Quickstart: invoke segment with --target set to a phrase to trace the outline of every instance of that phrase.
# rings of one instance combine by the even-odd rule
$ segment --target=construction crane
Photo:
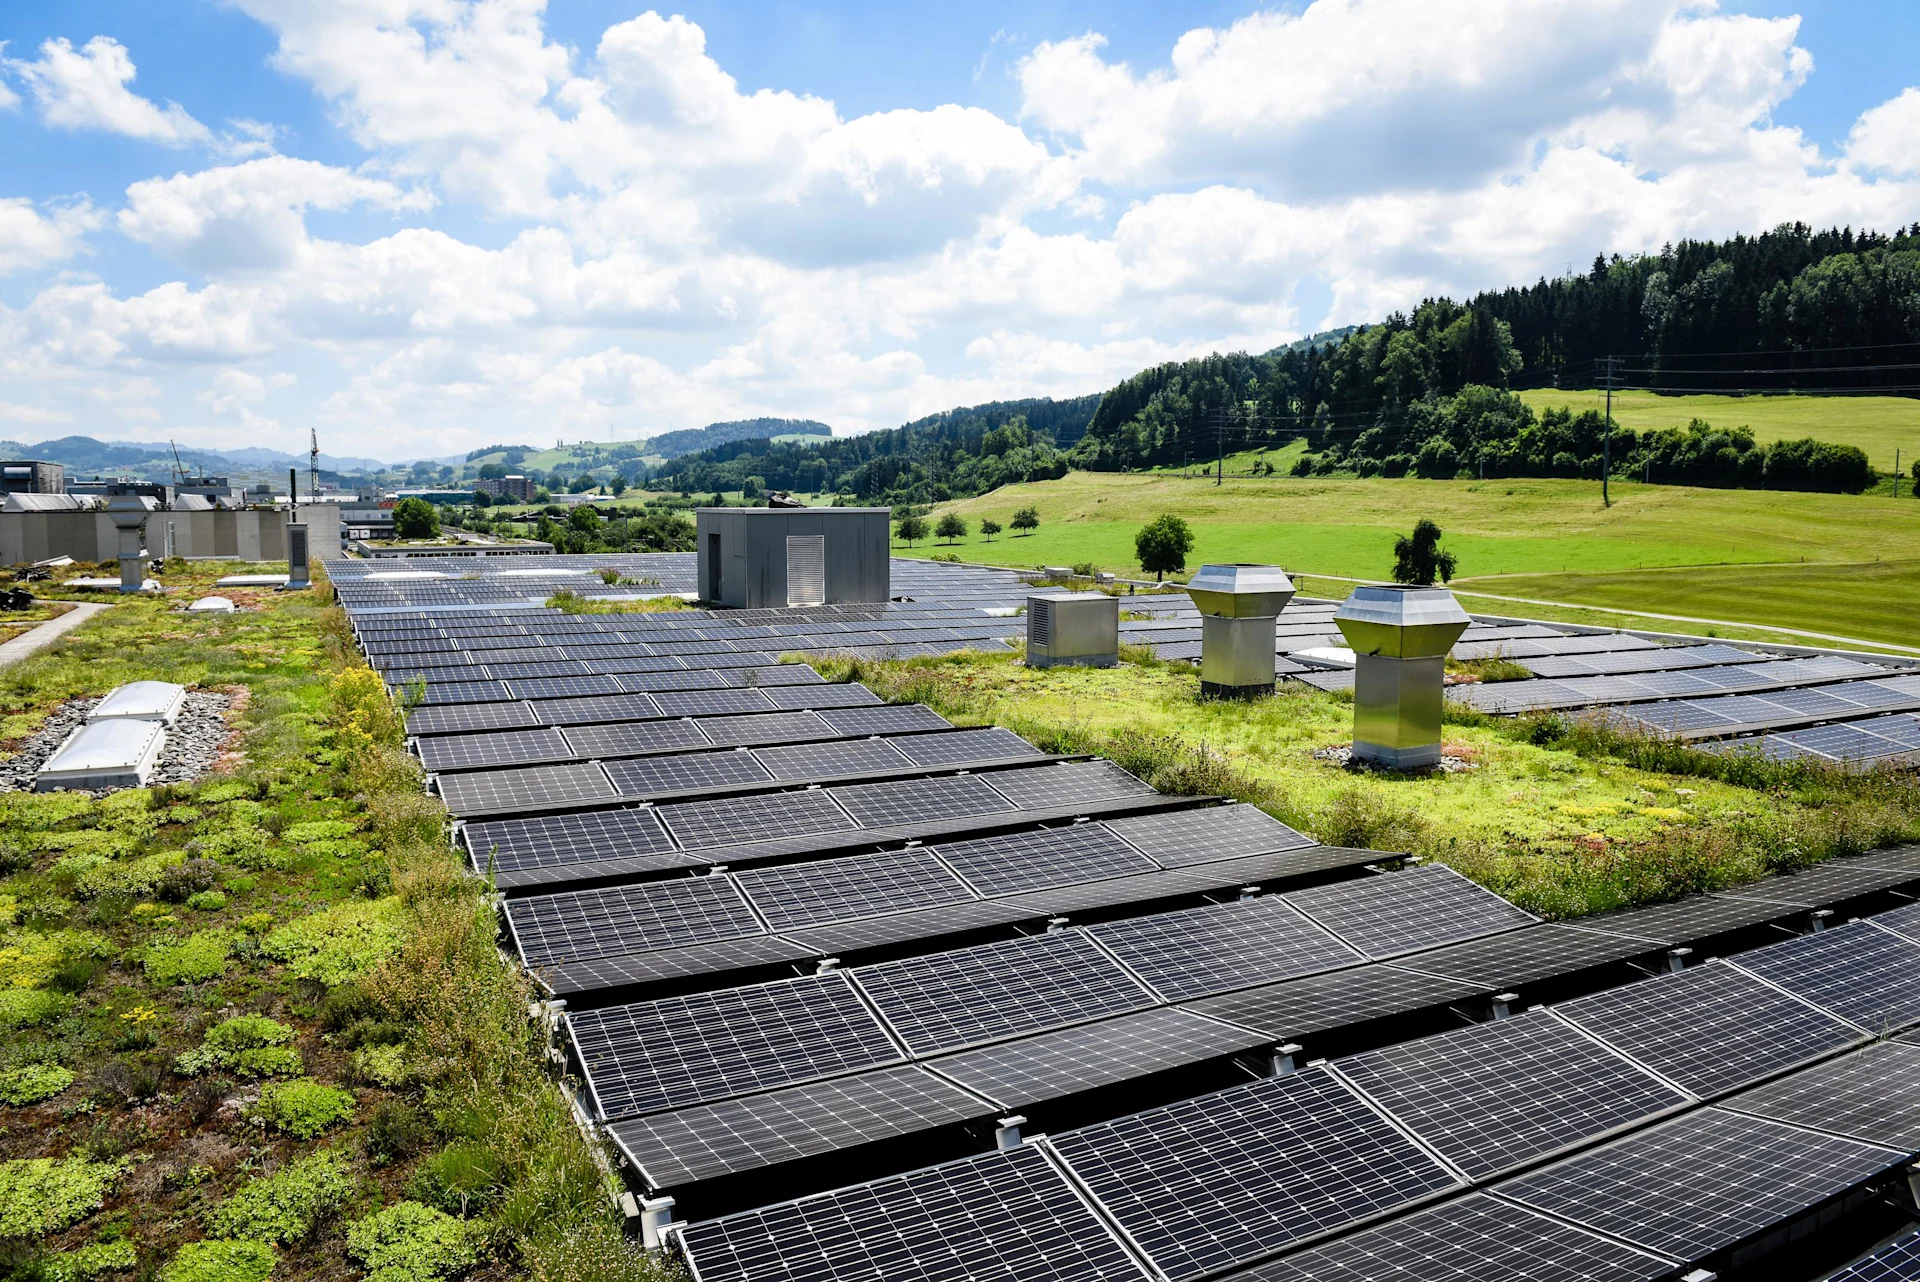
[[[310,443],[309,462],[310,484],[310,501],[314,501],[314,496],[317,496],[319,483],[319,459],[320,455],[317,439],[317,429],[310,426]]]

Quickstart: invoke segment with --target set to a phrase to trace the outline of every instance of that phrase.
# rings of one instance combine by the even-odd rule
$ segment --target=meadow
[[[1640,391],[1614,392],[1613,413],[1619,425],[1639,431],[1684,426],[1697,416],[1717,427],[1750,426],[1758,443],[1805,438],[1857,446],[1867,454],[1870,463],[1883,473],[1894,470],[1897,449],[1903,471],[1920,459],[1920,399],[1894,396],[1773,396],[1667,395]],[[1518,393],[1536,412],[1561,405],[1577,412],[1605,409],[1605,392],[1598,390],[1533,389]]]

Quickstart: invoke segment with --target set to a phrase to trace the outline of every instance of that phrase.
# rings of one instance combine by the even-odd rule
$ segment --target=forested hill
[[[842,492],[867,502],[926,502],[981,492],[1014,481],[1062,476],[1068,468],[1063,448],[1080,439],[1101,396],[1096,394],[1065,400],[1042,398],[995,402],[943,411],[893,429],[816,443],[740,440],[674,459],[661,468],[651,486],[693,491],[779,489],[810,493]]]
[[[1480,295],[1464,305],[1441,297],[1357,331],[1335,347],[1215,356],[1146,370],[1106,393],[1074,454],[1074,465],[1106,469],[1210,459],[1216,452],[1307,437],[1313,453],[1297,470],[1368,475],[1598,475],[1605,433],[1600,416],[1535,415],[1508,389],[1549,385],[1594,387],[1606,377],[1609,356],[1616,385],[1673,391],[1914,390],[1920,375],[1920,224],[1891,236],[1793,225],[1724,242],[1686,242],[1653,255],[1596,260],[1588,273]],[[1699,425],[1693,430],[1637,435],[1615,429],[1613,465],[1654,479],[1706,484],[1853,489],[1871,481],[1864,456],[1848,447],[1796,443],[1777,457],[1728,425]]]
[[[834,434],[828,425],[814,420],[763,418],[712,423],[702,428],[671,431],[647,439],[639,444],[645,454],[669,459],[727,443],[789,435],[829,438]]]

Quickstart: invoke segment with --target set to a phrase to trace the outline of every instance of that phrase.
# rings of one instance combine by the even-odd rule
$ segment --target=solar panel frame
[[[536,972],[535,979],[555,997],[617,988],[638,989],[653,985],[722,976],[732,972],[762,970],[818,958],[819,952],[802,944],[773,935],[750,935],[732,939],[633,954],[620,954],[548,965]]]
[[[1049,1143],[1075,1175],[1167,1278],[1180,1282],[1267,1256],[1292,1243],[1458,1185],[1456,1179],[1327,1070],[1310,1068],[1291,1075],[1257,1082],[1049,1137]]]
[[[712,716],[743,713],[771,712],[775,710],[770,700],[758,689],[720,688],[701,690],[659,691],[650,695],[664,716]]]
[[[406,715],[407,733],[416,736],[536,727],[541,723],[526,703],[513,701],[472,704],[453,704],[414,708]]]
[[[1768,902],[1710,894],[1693,896],[1672,902],[1625,909],[1585,919],[1588,926],[1611,933],[1642,937],[1672,945],[1757,926],[1789,914],[1793,908]]]
[[[609,758],[634,756],[710,746],[710,742],[700,729],[697,720],[677,719],[586,725],[570,725],[561,730],[575,754],[583,758]]]
[[[1520,987],[1537,980],[1559,977],[1583,969],[1622,961],[1661,948],[1660,943],[1551,923],[1545,923],[1398,958],[1394,964],[1399,968],[1471,980],[1487,991]]]
[[[812,683],[766,689],[762,691],[779,709],[817,709],[880,706],[883,702],[879,696],[863,685],[855,683],[844,684]]]
[[[1540,920],[1443,865],[1434,864],[1287,893],[1289,902],[1366,957],[1377,960],[1535,924]]]
[[[1770,1230],[1790,1218],[1907,1161],[1905,1154],[1715,1108],[1703,1108],[1502,1184],[1496,1190],[1505,1197],[1682,1261],[1698,1260]]]
[[[681,1237],[698,1282],[1063,1282],[1147,1282],[1148,1275],[1036,1146],[1021,1146],[768,1207],[689,1225]]]
[[[1620,1055],[1604,1049],[1543,1010],[1453,1030],[1343,1058],[1334,1064],[1342,1075],[1465,1174],[1480,1180],[1623,1125],[1687,1103],[1687,1098]]]
[[[833,738],[835,732],[814,714],[805,710],[699,718],[703,733],[717,745],[746,747],[781,744]]]
[[[644,694],[624,693],[586,698],[556,698],[539,700],[531,704],[534,714],[544,723],[568,728],[655,719],[662,715],[650,696]]]

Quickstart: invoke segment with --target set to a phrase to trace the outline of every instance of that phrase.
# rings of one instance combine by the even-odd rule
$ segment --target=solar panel
[[[433,735],[458,732],[493,730],[538,726],[539,721],[525,704],[517,702],[496,702],[478,704],[417,707],[406,715],[407,732],[416,735]]]
[[[941,844],[934,849],[983,895],[1000,895],[1156,870],[1154,862],[1115,836],[1105,824],[1085,823]]]
[[[837,786],[831,790],[835,798],[863,828],[888,828],[920,825],[948,819],[1014,810],[1014,806],[979,776],[956,776]]]
[[[1859,1041],[1858,1031],[1728,966],[1710,963],[1676,974],[1667,974],[1556,1006],[1556,1011],[1702,1099],[1728,1091],[1794,1063]]]
[[[1754,1236],[1907,1160],[1906,1154],[1708,1107],[1501,1185],[1499,1193],[1547,1213],[1557,1215],[1677,1259],[1693,1261]]]
[[[883,702],[869,688],[858,684],[820,684],[816,683],[768,689],[763,691],[776,707],[783,709],[818,709],[875,706]]]
[[[1368,877],[1288,893],[1289,901],[1367,956],[1378,959],[1534,924],[1536,918],[1446,867],[1433,865],[1374,877]]]
[[[574,755],[558,731],[550,729],[530,729],[476,734],[432,736],[418,741],[421,761],[428,771],[437,771],[479,766],[513,764],[559,758],[564,759]]]
[[[443,775],[437,777],[437,788],[449,811],[457,815],[483,811],[532,809],[575,801],[615,798],[617,793],[599,768],[587,762]]]
[[[694,720],[658,720],[638,722],[566,727],[563,733],[577,756],[596,758],[629,756],[684,748],[704,747],[709,743]]]
[[[1903,907],[1874,915],[1870,920],[1878,927],[1895,932],[1911,940],[1920,942],[1920,904],[1911,904]]]
[[[760,927],[729,877],[683,877],[619,887],[509,900],[507,911],[524,959],[531,966],[695,944],[762,932]]]
[[[1374,1215],[1456,1184],[1455,1179],[1324,1069],[1312,1068],[1055,1136],[1050,1141],[1076,1175],[1165,1275],[1178,1282],[1271,1254],[1294,1240]]]
[[[652,696],[662,713],[667,716],[716,715],[772,711],[773,705],[763,693],[755,689],[714,689],[683,691],[662,691]]]
[[[991,781],[996,789],[1023,809],[1044,809],[1076,805],[1090,801],[1135,796],[1156,796],[1150,786],[1108,761],[1096,760],[1024,769],[993,772]]]
[[[899,749],[916,764],[924,766],[960,765],[974,762],[1040,756],[1040,751],[1019,736],[1001,728],[988,728],[941,733],[903,736],[894,741]]]
[[[1726,1108],[1842,1135],[1911,1152],[1920,1148],[1920,1046],[1901,1041],[1886,1041],[1799,1071],[1725,1101]]]
[[[1428,976],[1380,965],[1366,965],[1189,1002],[1185,1008],[1264,1033],[1277,1043],[1298,1040],[1328,1031],[1487,995],[1490,989],[1476,982]]]
[[[922,705],[887,705],[878,707],[831,709],[822,711],[819,715],[841,735],[889,734],[952,728],[950,723]]]
[[[650,857],[662,860],[660,867],[697,864],[706,861],[678,853],[654,813],[645,807],[580,812],[572,814],[469,823],[462,837],[477,866],[483,869],[491,863],[502,870],[553,866],[590,860]]]
[[[1834,903],[1901,885],[1920,876],[1920,870],[1880,868],[1850,859],[1820,864],[1794,873],[1769,878],[1721,892],[1731,897],[1764,899],[1776,902],[1815,906]]]
[[[1313,841],[1252,805],[1236,804],[1107,820],[1103,825],[1166,867],[1178,867],[1313,845]]]
[[[532,707],[543,723],[562,726],[593,725],[651,718],[659,715],[659,710],[650,697],[643,694],[620,694],[583,699],[567,698],[541,700]]]
[[[821,927],[789,932],[790,939],[810,946],[821,956],[842,956],[866,950],[887,947],[905,942],[927,940],[1020,922],[1033,922],[1040,914],[1003,901],[960,901],[935,907],[829,924]]]
[[[671,1109],[897,1061],[900,1054],[841,974],[828,974],[574,1013],[567,1017],[603,1118]]]
[[[532,700],[619,694],[622,690],[619,678],[609,675],[576,676],[516,679],[510,683],[515,697]]]
[[[519,697],[509,693],[505,684],[495,681],[476,680],[459,682],[435,681],[427,684],[422,702],[428,705],[493,702]]]
[[[823,779],[864,773],[908,769],[912,763],[885,740],[874,738],[759,749],[754,754],[775,778],[787,780]]]
[[[580,960],[546,967],[536,975],[540,983],[558,997],[619,987],[641,987],[664,982],[700,978],[710,981],[727,974],[817,959],[817,951],[776,936],[756,935],[642,953]]]
[[[1682,1095],[1566,1027],[1543,1010],[1459,1029],[1341,1059],[1335,1067],[1466,1174],[1479,1178],[1686,1101]]]
[[[654,756],[604,762],[605,770],[622,796],[646,796],[685,792],[700,792],[740,785],[769,782],[771,777],[748,752],[735,750]]]
[[[1090,927],[1087,931],[1168,1000],[1199,996],[1336,968],[1361,960],[1357,954],[1311,922],[1283,898],[1269,897],[1129,919]]]
[[[957,1122],[991,1117],[995,1109],[922,1068],[900,1065],[833,1080],[805,1084],[749,1098],[724,1101],[618,1123],[609,1128],[614,1140],[636,1165],[650,1188],[665,1190],[729,1174],[757,1170]]]
[[[560,659],[526,662],[497,662],[490,657],[486,662],[487,674],[495,679],[516,680],[546,677],[575,676],[592,675],[592,669],[586,664],[576,660]]]
[[[1008,1110],[1017,1110],[1155,1073],[1267,1047],[1271,1040],[1261,1034],[1229,1026],[1177,1008],[1148,1010],[996,1044],[928,1061],[928,1066]]]
[[[1712,895],[1697,895],[1674,902],[1627,909],[1586,919],[1586,924],[1598,930],[1644,938],[1672,945],[1758,925],[1785,915],[1791,909],[1765,902]]]
[[[1123,1282],[1143,1282],[1147,1275],[1037,1148],[1021,1146],[807,1198],[690,1225],[683,1234],[684,1247],[701,1282]]]
[[[855,971],[862,989],[911,1050],[922,1054],[1151,1005],[1153,997],[1080,933],[1061,932],[987,944],[957,951],[878,964]]]
[[[1741,953],[1734,961],[1741,967],[1803,999],[1835,1013],[1869,1031],[1878,1032],[1906,1025],[1920,1018],[1920,986],[1911,982],[1920,964],[1920,946],[1859,921]]]
[[[1394,965],[1403,968],[1473,980],[1486,992],[1512,987],[1630,958],[1656,949],[1656,943],[1549,923],[1475,940],[1401,958]]]
[[[822,789],[806,790],[675,804],[661,807],[659,813],[684,849],[699,849],[749,843],[783,837],[851,829],[855,825]]]
[[[752,746],[799,742],[833,737],[834,732],[814,714],[802,711],[701,718],[698,724],[715,744],[731,746]]]
[[[1472,1194],[1233,1275],[1234,1282],[1478,1282],[1653,1282],[1673,1276],[1671,1263],[1482,1194]]]
[[[1826,1282],[1912,1282],[1920,1277],[1920,1231],[1897,1239],[1828,1278]]]
[[[972,894],[930,853],[923,850],[908,850],[805,863],[743,870],[735,876],[775,931],[973,899]]]

